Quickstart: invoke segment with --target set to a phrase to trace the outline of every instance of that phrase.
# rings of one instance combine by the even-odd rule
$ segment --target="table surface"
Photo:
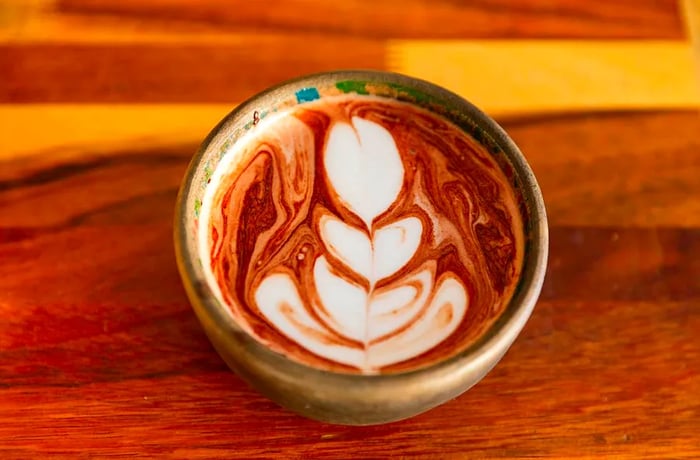
[[[375,0],[371,2],[175,0],[6,0],[0,3],[0,458],[144,456],[186,458],[279,456],[287,458],[416,456],[602,458],[700,458],[700,117],[691,34],[699,1],[525,1]],[[550,263],[541,298],[527,326],[500,364],[472,390],[434,410],[405,421],[374,427],[333,426],[305,419],[281,409],[251,389],[227,369],[208,342],[188,304],[176,269],[170,233],[175,194],[189,159],[209,129],[238,102],[269,85],[291,76],[335,68],[390,69],[429,79],[462,94],[493,114],[524,151],[540,182],[548,208],[551,231]]]

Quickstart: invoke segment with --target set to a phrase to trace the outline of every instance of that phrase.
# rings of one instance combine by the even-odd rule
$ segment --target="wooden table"
[[[700,129],[698,86],[686,23],[698,25],[697,1],[651,1],[572,0],[511,2],[499,0],[460,3],[447,0],[247,1],[123,0],[3,0],[0,11],[0,459],[15,458],[141,456],[162,458],[273,457],[285,458],[423,456],[435,457],[700,458]],[[171,221],[176,191],[190,156],[213,124],[245,97],[290,76],[342,67],[390,69],[433,80],[475,101],[499,120],[525,152],[543,188],[551,225],[551,258],[542,297],[526,328],[502,362],[474,389],[437,409],[403,422],[363,428],[326,425],[289,414],[250,389],[224,365],[209,344],[188,305],[175,266],[171,237]]]

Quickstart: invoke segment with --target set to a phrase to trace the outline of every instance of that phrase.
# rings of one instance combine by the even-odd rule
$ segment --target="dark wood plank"
[[[699,390],[700,380],[691,363],[699,358],[698,349],[687,346],[698,323],[691,306],[680,304],[597,304],[543,303],[519,340],[498,367],[483,382],[458,399],[428,413],[405,422],[370,428],[335,427],[305,420],[280,410],[244,386],[234,375],[215,368],[197,374],[160,376],[156,385],[144,380],[60,388],[6,389],[3,408],[16,422],[31,421],[35,430],[28,434],[21,423],[1,425],[5,451],[26,457],[51,452],[69,456],[85,452],[128,455],[138,454],[163,455],[162,446],[174,446],[166,453],[183,458],[241,455],[247,458],[275,455],[302,457],[325,455],[339,459],[361,442],[364,456],[387,456],[400,447],[403,455],[459,454],[480,457],[519,457],[542,455],[568,457],[616,455],[655,458],[672,451],[675,458],[691,458],[699,452],[692,436],[678,437],[679,433],[692,433],[698,422],[698,401],[684,399]],[[588,321],[593,313],[624,324],[626,333]],[[64,417],[47,419],[45,413],[47,405]],[[51,438],[51,445],[36,443],[36,438]],[[672,349],[675,359],[662,360]],[[649,322],[649,314],[659,321]]]
[[[597,226],[614,225],[651,227],[656,226],[700,227],[700,150],[700,111],[679,112],[642,112],[557,114],[542,116],[508,118],[499,120],[524,153],[534,170],[544,194],[550,222],[563,225]]]
[[[700,388],[700,377],[695,363],[700,359],[700,349],[693,337],[699,327],[696,302],[541,302],[529,324],[506,358],[476,387],[458,399],[428,413],[400,423],[370,428],[335,427],[305,420],[281,410],[245,386],[236,376],[226,371],[198,329],[194,317],[184,313],[185,305],[169,308],[156,304],[143,308],[132,325],[118,324],[118,318],[129,305],[109,308],[92,306],[93,316],[102,314],[116,325],[115,329],[66,338],[47,345],[33,343],[3,355],[3,384],[0,412],[9,423],[0,424],[3,458],[22,458],[58,453],[69,457],[94,450],[102,455],[167,454],[183,458],[205,458],[218,455],[265,456],[328,455],[339,459],[361,442],[364,455],[386,456],[400,448],[403,455],[464,454],[481,457],[508,457],[542,455],[557,457],[623,455],[652,458],[673,452],[675,458],[691,458],[699,453],[693,438],[700,416],[696,395]],[[69,313],[71,305],[54,305],[52,311]],[[86,314],[73,310],[75,317]]]
[[[485,0],[466,2],[447,0],[380,0],[369,3],[361,0],[349,0],[342,2],[320,2],[312,0],[293,0],[269,2],[237,0],[233,1],[215,0],[194,1],[190,0],[162,0],[155,2],[142,2],[135,0],[60,0],[57,7],[60,12],[96,17],[104,16],[139,19],[146,23],[189,22],[215,30],[282,31],[289,33],[310,32],[332,35],[341,34],[377,38],[667,38],[678,39],[684,35],[676,0],[653,1],[557,0],[533,0],[514,2],[507,0]]]
[[[202,354],[207,348],[189,311],[175,267],[166,211],[160,223],[89,224],[85,223],[46,233],[28,231],[16,238],[3,237],[0,255],[5,262],[0,270],[0,311],[5,319],[0,328],[0,363],[9,364],[9,368],[0,364],[0,382],[7,386],[18,384],[65,385],[138,378],[163,373],[195,371],[212,360],[203,359]],[[691,280],[700,279],[700,265],[695,256],[700,248],[700,230],[667,229],[663,230],[564,228],[554,227],[552,231],[552,257],[541,299],[545,302],[571,302],[586,310],[588,303],[619,304],[653,302],[700,302],[700,286]],[[89,347],[93,341],[95,346],[108,348],[113,359],[106,360],[100,355],[83,354],[78,362],[66,358],[78,357],[83,347]],[[46,368],[17,373],[13,367],[22,361],[48,364]],[[143,200],[142,206],[173,204],[174,193],[166,200]],[[160,353],[173,354],[174,363],[159,357]],[[135,353],[145,361],[138,364],[129,358]],[[189,346],[195,346],[194,355],[186,350]],[[589,317],[598,323],[602,318]]]
[[[700,241],[695,229],[639,229],[615,228],[553,227],[551,233],[550,258],[547,279],[540,298],[557,300],[566,299],[579,302],[606,300],[635,301],[668,301],[700,299],[700,284],[690,280],[700,280],[700,261],[692,254],[700,254]]]
[[[325,38],[317,35],[301,36],[246,35],[234,43],[200,44],[165,43],[155,44],[31,44],[15,45],[0,44],[0,67],[4,74],[0,82],[0,103],[57,102],[98,102],[102,103],[133,102],[145,103],[152,102],[221,102],[238,103],[258,92],[281,81],[304,74],[346,68],[384,69],[384,48],[380,42],[349,38]]]

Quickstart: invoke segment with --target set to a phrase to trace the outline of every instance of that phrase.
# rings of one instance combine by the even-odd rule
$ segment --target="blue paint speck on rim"
[[[319,92],[318,92],[317,88],[313,87],[305,88],[300,90],[295,93],[298,104],[299,103],[309,102],[320,98]]]

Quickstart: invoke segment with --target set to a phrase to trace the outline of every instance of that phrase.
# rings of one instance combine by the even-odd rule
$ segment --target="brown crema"
[[[251,139],[226,154],[236,157],[236,166],[221,177],[209,206],[209,222],[205,222],[209,240],[211,269],[222,295],[239,324],[262,343],[296,361],[322,369],[346,372],[360,372],[355,368],[317,355],[284,334],[262,314],[255,300],[256,289],[270,274],[283,273],[293,279],[307,314],[323,326],[327,321],[319,304],[314,278],[314,262],[323,255],[330,261],[334,274],[366,290],[379,290],[398,284],[428,265],[437,281],[446,273],[459,279],[467,292],[468,308],[458,327],[448,337],[422,354],[378,369],[383,373],[415,369],[449,357],[471,345],[504,310],[519,280],[524,250],[524,236],[519,204],[508,179],[485,148],[464,131],[442,117],[411,104],[378,97],[353,95],[329,97],[295,107],[271,121],[254,127]],[[371,229],[339,199],[330,183],[323,165],[323,154],[330,130],[335,123],[350,123],[355,116],[386,128],[395,141],[404,169],[403,187],[393,204],[373,220]],[[371,237],[373,230],[411,216],[420,220],[423,229],[417,251],[404,267],[373,285],[337,260],[321,239],[319,224],[323,216],[332,216]],[[371,344],[346,337],[329,326],[322,333],[309,329],[319,342],[363,350]],[[391,338],[390,334],[375,339],[373,343]]]

